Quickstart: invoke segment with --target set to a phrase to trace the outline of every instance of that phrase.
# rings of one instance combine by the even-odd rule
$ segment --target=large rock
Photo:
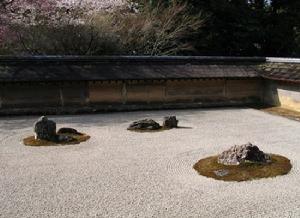
[[[164,117],[163,127],[171,129],[172,128],[177,128],[178,126],[178,119],[177,121],[176,116],[167,116],[169,117]]]
[[[57,133],[58,134],[71,134],[78,135],[82,135],[82,133],[79,133],[76,129],[63,127],[64,128],[60,128]]]
[[[262,151],[256,146],[249,143],[247,144],[238,146],[238,145],[231,147],[229,150],[225,151],[218,156],[218,163],[226,165],[239,165],[243,163],[249,162],[262,163],[267,163],[271,161],[270,155],[266,154]]]
[[[153,120],[151,119],[146,119],[138,121],[132,123],[128,128],[128,130],[157,130],[161,128],[159,124]]]
[[[52,141],[56,141],[56,124],[54,121],[50,120],[45,116],[43,116],[38,119],[34,126],[35,138],[36,139],[38,139]]]

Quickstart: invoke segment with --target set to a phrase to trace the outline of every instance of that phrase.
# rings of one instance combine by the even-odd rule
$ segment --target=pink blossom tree
[[[37,37],[36,35],[45,30],[50,31],[51,29],[69,25],[72,20],[74,26],[74,20],[79,20],[87,9],[84,4],[79,7],[77,5],[71,4],[63,0],[0,0],[0,52],[5,53],[9,50],[8,48],[14,47],[14,49],[19,45],[24,48],[20,50],[30,50],[29,46],[25,44],[29,37],[31,42],[35,40],[32,36]],[[46,34],[50,35],[50,32]],[[44,44],[47,44],[46,40]]]
[[[58,1],[52,0],[0,0],[0,45],[6,42],[15,38],[16,30],[12,29],[15,24],[29,25],[33,25],[37,24],[42,21],[49,20],[55,20],[55,16],[58,8]]]

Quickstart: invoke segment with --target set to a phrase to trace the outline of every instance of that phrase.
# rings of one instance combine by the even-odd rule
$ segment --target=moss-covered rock
[[[284,175],[290,172],[292,166],[289,159],[285,157],[278,155],[272,154],[270,155],[271,161],[268,163],[245,163],[238,165],[225,165],[218,163],[218,156],[214,156],[206,158],[200,160],[194,165],[194,169],[201,175],[207,177],[213,178],[217,180],[232,181],[244,181],[263,178],[275,177],[280,175]]]

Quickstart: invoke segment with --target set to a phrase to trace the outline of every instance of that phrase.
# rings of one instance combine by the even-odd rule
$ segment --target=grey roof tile
[[[113,57],[113,58],[75,59],[58,59],[44,58],[20,60],[13,59],[9,60],[0,58],[0,82],[20,82],[43,81],[94,81],[117,80],[139,80],[162,79],[190,79],[213,78],[252,78],[259,77],[259,73],[255,68],[256,62],[250,64],[243,61],[223,58],[219,59],[211,59],[207,58],[203,59],[191,58],[192,59],[180,58],[173,59],[167,58],[136,58],[138,59],[131,58]]]

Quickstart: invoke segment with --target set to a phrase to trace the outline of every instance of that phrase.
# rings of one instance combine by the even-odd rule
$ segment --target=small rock
[[[38,120],[34,125],[35,139],[38,139],[51,141],[55,141],[56,137],[56,124],[54,121],[50,120],[45,116],[43,116],[38,119]]]
[[[167,116],[169,117],[164,117],[163,127],[168,128],[177,128],[178,126],[178,119],[177,121],[176,116]]]
[[[239,165],[243,163],[249,162],[258,163],[267,163],[271,161],[271,159],[270,155],[266,154],[262,151],[256,146],[250,143],[247,144],[238,146],[237,145],[230,148],[229,150],[225,151],[218,156],[218,163],[226,165]]]
[[[57,133],[58,134],[68,134],[83,135],[76,130],[76,129],[71,128],[67,128],[63,127],[65,128],[60,128]]]
[[[223,170],[218,170],[214,171],[215,175],[221,177],[223,177],[229,174],[229,171],[225,169],[221,169]]]
[[[138,121],[132,123],[128,128],[128,130],[157,130],[161,128],[159,124],[153,120],[149,119],[146,119]]]

